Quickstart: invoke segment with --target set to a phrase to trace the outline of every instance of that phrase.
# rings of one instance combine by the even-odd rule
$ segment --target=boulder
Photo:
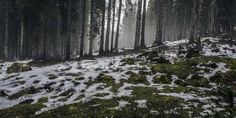
[[[29,65],[22,63],[15,63],[13,64],[9,67],[7,69],[7,73],[16,73],[28,71],[32,70],[32,69]]]

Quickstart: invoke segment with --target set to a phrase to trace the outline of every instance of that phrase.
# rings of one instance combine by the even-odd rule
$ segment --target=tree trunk
[[[118,51],[118,44],[120,29],[120,21],[121,17],[122,5],[122,0],[119,0],[119,11],[118,15],[117,28],[116,32],[117,30],[116,34],[115,45],[116,54]]]
[[[136,27],[135,40],[134,44],[135,42],[134,48],[135,50],[139,48],[140,46],[140,32],[141,28],[140,30],[141,26],[140,28],[141,24],[141,14],[142,4],[142,0],[138,0],[138,9],[137,14]]]
[[[154,42],[154,46],[164,45],[163,44],[162,38],[163,28],[163,11],[164,1],[162,0],[157,0],[156,4],[157,2],[157,11],[158,9],[157,14],[157,20],[158,18],[157,22],[156,33],[156,38]]]
[[[146,0],[143,0],[143,10],[142,23],[141,36],[141,48],[145,48],[145,30],[146,16]]]
[[[68,5],[67,3],[68,7],[67,5],[68,9],[67,13],[68,11],[67,18],[67,33],[66,48],[66,59],[70,59],[70,48],[71,44],[70,46],[71,40],[71,22],[72,24],[71,17],[71,0],[68,0]]]
[[[82,15],[83,13],[82,18],[82,30],[81,34],[82,32],[81,36],[80,49],[80,57],[83,57],[84,55],[84,46],[85,34],[86,32],[85,31],[86,25],[85,27],[86,21],[86,12],[87,14],[86,9],[86,4],[87,6],[86,1],[87,0],[83,0],[83,6]]]
[[[95,21],[94,16],[94,9],[95,11],[94,4],[94,0],[91,0],[91,6],[90,21],[90,34],[89,49],[89,55],[92,56],[93,54],[93,41],[95,37],[94,28],[95,27],[94,24],[94,19]]]
[[[104,37],[105,23],[105,18],[106,6],[105,8],[106,4],[106,0],[104,0],[104,2],[102,8],[103,9],[102,12],[102,22],[101,26],[102,24],[101,28],[102,26],[101,33],[101,37],[100,46],[99,53],[101,56],[104,52]]]
[[[110,32],[110,28],[111,14],[111,5],[112,1],[110,0],[109,0],[108,11],[107,23],[107,27],[106,31],[107,29],[106,35],[106,39],[105,48],[105,52],[109,52],[109,46]]]
[[[4,48],[4,60],[7,60],[9,56],[8,54],[8,50],[9,36],[9,28],[8,30],[9,24],[8,25],[9,21],[9,16],[8,11],[9,13],[8,8],[8,0],[6,0],[5,3],[5,33]]]
[[[112,24],[112,28],[111,41],[111,50],[113,50],[114,46],[113,48],[114,44],[114,34],[115,20],[115,10],[116,4],[116,0],[113,0],[113,15]]]

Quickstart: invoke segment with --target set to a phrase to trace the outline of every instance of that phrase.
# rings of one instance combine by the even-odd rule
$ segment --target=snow
[[[118,89],[118,92],[116,93],[111,92],[111,87],[104,87],[107,85],[104,83],[94,83],[89,86],[85,83],[96,79],[99,74],[104,73],[110,76],[114,79],[117,84],[122,80],[127,80],[130,76],[125,74],[128,70],[137,73],[138,73],[138,68],[146,67],[148,71],[150,71],[150,67],[143,66],[136,63],[133,65],[124,65],[121,61],[122,59],[132,57],[130,58],[137,57],[138,54],[131,55],[127,55],[110,57],[97,58],[93,60],[71,61],[43,67],[33,67],[31,71],[19,73],[7,74],[6,71],[9,66],[15,62],[10,62],[0,63],[0,90],[5,91],[8,96],[13,95],[27,88],[33,87],[37,89],[44,87],[48,85],[52,89],[49,93],[47,89],[43,89],[38,92],[33,94],[29,94],[22,96],[17,99],[13,100],[7,99],[7,97],[0,97],[0,109],[8,108],[18,104],[23,101],[29,99],[33,99],[35,104],[40,98],[48,98],[48,101],[45,103],[46,107],[37,112],[37,114],[52,109],[62,106],[75,103],[84,102],[97,98],[102,99],[111,99],[114,97],[120,97],[125,96],[132,97],[133,90],[126,88],[139,87],[154,87],[158,90],[162,90],[164,86],[168,86],[172,87],[177,86],[173,82],[169,85],[157,84],[152,83],[153,77],[160,75],[165,73],[158,73],[154,75],[146,75],[147,79],[150,85],[138,84],[137,85],[126,83]],[[208,45],[203,47],[203,55],[210,56],[220,56],[225,55],[231,58],[236,58],[236,54],[228,49],[236,49],[236,46],[223,45],[219,45],[220,52],[216,53],[212,51],[212,47]],[[176,97],[184,99],[185,101],[192,100],[199,100],[206,103],[209,102],[209,99],[218,99],[218,97],[214,96],[207,97],[199,96],[193,93],[158,93],[159,95]],[[220,71],[224,73],[229,71],[225,63],[217,63],[217,69],[209,68],[210,72],[208,73],[203,72],[203,76],[208,79],[212,76],[217,72]],[[169,59],[174,63],[174,61],[177,57],[177,52],[178,51],[175,50],[165,53],[165,57]],[[173,42],[165,42],[166,45],[170,47],[178,46],[180,44],[186,44],[189,40],[181,40]],[[213,112],[207,109],[214,107],[214,104],[206,104],[201,107],[206,110],[201,115],[211,114]],[[142,108],[146,108],[147,100],[136,100],[137,107]],[[119,110],[129,104],[127,101],[119,101],[119,105],[113,109]],[[63,93],[72,89],[75,91],[67,98],[64,96],[59,96]],[[213,42],[217,42],[220,40],[217,38],[208,37],[202,39],[203,41],[207,39]],[[101,97],[96,96],[96,94],[100,94],[103,93],[107,93],[108,95]],[[58,78],[50,80],[48,75],[54,75]],[[32,60],[27,60],[25,61],[17,61],[20,63],[27,63]],[[178,77],[172,74],[172,80],[178,79]],[[157,114],[160,112],[154,110],[149,113]],[[80,80],[76,80],[75,77],[83,77],[84,79]],[[174,109],[171,111],[165,111],[171,113],[176,113]],[[218,111],[224,110],[223,108],[219,108],[215,110]],[[201,68],[207,68],[199,65],[200,64],[196,67]],[[198,89],[203,91],[207,88],[199,88]],[[222,102],[222,107],[223,105],[227,106],[228,104]],[[187,110],[190,106],[184,106]],[[75,81],[79,83],[78,85],[75,85]],[[77,98],[81,96],[84,96],[78,100]],[[234,98],[234,102],[236,105],[236,98]],[[74,74],[76,76],[71,76],[70,74]],[[61,99],[65,99],[65,101],[61,101]],[[39,83],[35,83],[36,80]],[[191,78],[191,75],[188,77]]]
[[[147,100],[137,100],[134,102],[138,103],[137,107],[140,108],[147,108],[147,105],[146,107]]]

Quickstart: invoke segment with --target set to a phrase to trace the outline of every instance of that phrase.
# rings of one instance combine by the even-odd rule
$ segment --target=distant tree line
[[[0,60],[14,60],[31,58],[44,60],[53,59],[69,59],[74,56],[79,55],[82,57],[87,55],[92,56],[94,52],[98,52],[100,55],[104,55],[108,53],[114,53],[118,52],[121,29],[126,29],[128,26],[121,28],[122,24],[122,13],[125,18],[127,11],[133,9],[131,0],[0,0]],[[148,25],[155,25],[155,40],[153,45],[161,45],[166,40],[170,40],[172,36],[177,40],[187,38],[193,40],[198,36],[207,36],[232,30],[236,23],[234,13],[235,15],[235,0],[148,0],[135,0],[137,10],[133,12],[136,16],[136,21],[132,22],[135,24],[134,45],[134,49],[138,50],[146,47],[145,35],[150,31],[146,31]],[[99,44],[94,41],[99,39]]]

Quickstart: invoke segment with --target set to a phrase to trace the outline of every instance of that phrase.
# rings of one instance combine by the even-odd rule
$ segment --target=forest
[[[109,117],[122,118],[133,118],[178,117],[182,118],[203,117],[236,117],[236,0],[231,0],[0,0],[0,117],[7,118],[15,117],[20,118],[30,117],[43,118],[88,118],[92,117],[99,118]]]

